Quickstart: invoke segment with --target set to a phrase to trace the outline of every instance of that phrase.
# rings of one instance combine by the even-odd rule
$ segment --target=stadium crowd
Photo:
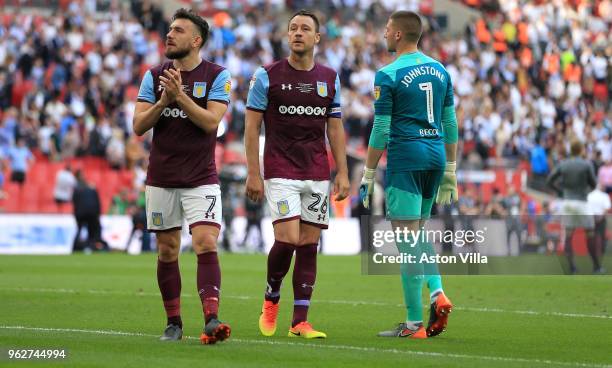
[[[529,160],[534,178],[545,177],[554,165],[568,155],[570,139],[575,137],[585,143],[587,156],[595,163],[602,186],[612,192],[612,115],[610,107],[612,52],[612,7],[608,1],[557,0],[551,1],[500,0],[498,6],[487,8],[467,26],[463,34],[452,37],[441,31],[437,18],[432,15],[431,1],[400,1],[336,0],[317,5],[323,25],[323,37],[317,51],[317,60],[339,71],[343,92],[343,116],[348,136],[348,153],[357,158],[363,157],[373,120],[373,83],[375,71],[392,60],[382,40],[387,14],[401,5],[420,12],[428,19],[428,29],[421,42],[422,50],[445,64],[454,82],[460,134],[461,168],[514,167],[519,160]],[[0,14],[0,162],[26,174],[30,157],[21,145],[54,161],[85,155],[105,157],[113,168],[135,169],[135,189],[142,189],[151,135],[140,138],[133,134],[131,125],[136,95],[143,73],[163,59],[163,43],[168,22],[159,8],[147,0],[125,4],[115,1],[102,13],[95,13],[96,1],[74,1],[47,16],[24,14]],[[219,144],[229,149],[239,146],[244,132],[244,117],[248,83],[256,67],[286,56],[284,13],[292,7],[308,6],[312,2],[237,2],[224,11],[203,10],[212,24],[212,34],[203,52],[205,57],[227,67],[233,76],[231,105],[220,129]],[[466,1],[468,5],[479,7],[478,2]]]

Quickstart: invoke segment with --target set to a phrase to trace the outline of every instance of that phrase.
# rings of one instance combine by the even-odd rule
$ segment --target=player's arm
[[[327,129],[326,133],[336,165],[337,171],[334,183],[334,191],[336,194],[335,200],[340,201],[346,198],[348,195],[350,184],[348,177],[348,168],[346,156],[346,144],[344,127],[341,118],[341,87],[339,78],[337,74],[335,82],[335,93],[333,101],[328,114],[327,125]]]
[[[207,105],[206,109],[201,107],[181,89],[182,82],[179,71],[169,70],[173,75],[173,83],[178,83],[178,91],[176,100],[178,105],[185,113],[188,117],[190,121],[201,129],[208,133],[216,131],[217,128],[227,109],[229,102],[229,95],[231,88],[231,76],[227,70],[222,71],[216,78],[209,92]]]
[[[147,71],[145,74],[139,90],[138,99],[135,107],[135,111],[133,119],[133,130],[136,135],[140,136],[142,135],[155,126],[163,110],[171,102],[165,90],[164,91],[159,101],[156,101],[153,84],[153,78],[151,72]]]
[[[248,172],[246,184],[246,191],[247,197],[256,202],[260,201],[263,197],[264,193],[264,187],[263,180],[260,173],[259,152],[259,139],[264,112],[267,108],[268,100],[267,96],[269,84],[267,73],[264,68],[259,68],[254,74],[251,80],[247,100],[247,107],[245,119],[245,133],[244,138]]]
[[[370,137],[364,171],[359,191],[360,198],[365,208],[369,208],[369,198],[373,191],[376,169],[381,158],[385,150],[388,141],[390,128],[393,105],[393,82],[388,74],[378,70],[375,77],[374,93],[375,101],[374,106],[375,113],[373,127]]]
[[[245,132],[244,139],[248,173],[247,177],[246,188],[247,196],[252,200],[257,202],[263,198],[263,181],[260,174],[259,151],[259,139],[263,117],[263,113],[249,109],[246,110],[245,125]]]
[[[439,186],[436,202],[442,204],[450,204],[458,200],[458,196],[456,172],[456,155],[458,136],[458,129],[454,103],[453,86],[449,75],[447,74],[448,80],[447,89],[443,108],[441,121],[443,130],[446,155],[446,165],[444,173]]]
[[[337,171],[334,186],[334,191],[336,194],[335,200],[340,201],[344,199],[348,196],[350,185],[348,177],[348,168],[346,156],[346,151],[345,132],[341,118],[328,118],[327,125],[327,135],[336,165]]]

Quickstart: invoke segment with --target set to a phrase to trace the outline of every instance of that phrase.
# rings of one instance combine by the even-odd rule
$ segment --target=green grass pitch
[[[376,333],[391,326],[405,318],[399,276],[365,276],[361,274],[360,257],[320,256],[317,282],[309,317],[314,326],[328,333],[328,339],[311,341],[286,337],[292,308],[291,274],[283,285],[278,331],[275,337],[265,338],[259,334],[257,324],[265,283],[265,257],[260,255],[221,255],[222,287],[220,317],[232,326],[232,337],[225,343],[203,347],[197,338],[202,328],[202,312],[195,286],[195,255],[189,253],[181,255],[180,264],[183,281],[182,313],[186,338],[182,342],[163,343],[157,340],[165,325],[165,315],[157,287],[155,255],[128,256],[121,254],[107,254],[60,256],[0,256],[0,365],[30,366],[145,367],[401,367],[612,367],[612,276],[444,276],[445,290],[456,306],[451,316],[448,331],[435,338],[421,340],[376,338]],[[68,359],[61,362],[8,361],[6,351],[10,348],[66,348]]]

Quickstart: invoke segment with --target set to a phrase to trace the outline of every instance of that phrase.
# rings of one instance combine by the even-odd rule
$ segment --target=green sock
[[[444,291],[443,290],[441,277],[439,273],[438,265],[434,263],[423,263],[424,273],[424,280],[427,284],[430,292],[430,298],[432,298],[440,292]],[[420,242],[421,251],[429,256],[435,255],[435,251],[432,244],[428,242]]]
[[[398,243],[398,248],[401,254],[414,255],[416,262],[414,263],[402,263],[400,266],[400,271],[404,295],[404,299],[407,311],[407,321],[423,321],[422,297],[423,277],[423,265],[418,260],[419,250],[419,246],[411,247],[405,243]]]

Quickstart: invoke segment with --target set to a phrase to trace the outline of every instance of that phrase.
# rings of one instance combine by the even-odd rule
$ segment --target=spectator
[[[61,159],[66,160],[72,158],[76,156],[78,151],[81,146],[81,139],[78,132],[76,125],[72,125],[67,128],[67,132],[62,139],[60,135],[61,147]]]
[[[541,141],[536,146],[532,148],[530,154],[532,174],[533,174],[532,181],[532,187],[542,190],[545,189],[545,180],[549,172],[548,160],[546,153]]]
[[[595,146],[598,151],[601,152],[601,159],[605,162],[612,161],[612,142],[610,138],[610,134],[606,131],[605,131],[602,138],[597,140],[597,142]]]
[[[612,194],[612,161],[609,161],[603,165],[600,169],[598,175],[598,183],[607,194]]]
[[[93,128],[90,133],[89,140],[89,144],[87,150],[90,155],[98,157],[106,157],[106,148],[110,139],[112,132],[109,124],[107,118],[101,118],[96,124]]]
[[[365,133],[366,127],[370,121],[373,114],[373,106],[369,100],[369,97],[364,95],[360,96],[355,96],[356,92],[349,91],[353,103],[347,107],[346,130],[348,133],[352,143],[355,144],[354,140],[360,141]]]
[[[577,272],[574,256],[572,238],[576,229],[583,229],[587,234],[587,248],[593,262],[593,273],[605,273],[600,262],[600,255],[595,243],[594,232],[594,220],[587,201],[587,194],[596,187],[596,179],[593,168],[590,162],[583,159],[583,144],[575,139],[571,144],[571,157],[556,167],[547,179],[547,184],[561,194],[563,199],[562,207],[563,223],[566,230],[565,245],[565,251],[569,265],[569,273],[573,274]]]
[[[134,175],[133,188],[138,191],[141,191],[145,189],[145,183],[147,172],[147,166],[148,168],[147,160],[144,159],[139,161],[134,169]]]
[[[65,117],[68,110],[65,104],[61,100],[61,93],[58,91],[53,92],[52,100],[46,104],[46,106],[44,110],[45,114],[51,122],[60,122]]]
[[[350,81],[351,87],[355,89],[359,95],[367,95],[371,94],[374,81],[375,74],[373,70],[367,67],[364,62],[358,62],[356,66],[356,70],[351,74]]]
[[[542,204],[541,214],[535,216],[536,220],[536,231],[542,245],[544,245],[548,253],[552,254],[557,251],[557,250],[561,236],[561,230],[559,222],[559,217],[554,214],[559,211],[553,210],[554,203],[544,201]]]
[[[77,185],[74,191],[72,200],[74,213],[77,225],[77,230],[73,244],[73,252],[87,250],[91,251],[96,250],[108,250],[108,245],[101,239],[101,226],[100,219],[101,209],[99,196],[97,190],[89,185],[84,179],[80,170],[76,172]],[[88,236],[85,244],[82,244],[80,240],[81,230],[86,226]]]
[[[17,183],[22,187],[26,179],[26,174],[28,170],[29,165],[33,162],[34,158],[32,154],[29,149],[25,146],[25,142],[23,138],[18,138],[16,147],[12,148],[9,152],[8,157],[11,163],[11,181]]]
[[[2,154],[0,151],[0,200],[4,199],[7,196],[4,190],[4,185],[5,181],[4,174],[4,159]]]
[[[77,181],[69,165],[67,165],[63,168],[57,172],[55,181],[54,196],[55,201],[58,207],[62,208],[64,204],[68,203],[72,201],[73,195],[74,190],[77,185]]]
[[[602,158],[601,151],[597,151],[595,152],[595,156],[591,161],[591,162],[593,166],[596,177],[597,176],[599,175],[599,171],[602,166],[604,166],[605,163]]]
[[[460,229],[465,231],[474,230],[474,222],[475,218],[481,214],[481,204],[478,199],[475,192],[473,188],[468,188],[463,195],[459,196],[458,207],[460,217],[461,227]]]
[[[135,168],[137,162],[139,162],[143,160],[145,156],[145,153],[141,143],[139,141],[135,135],[130,137],[126,145],[125,150],[127,168],[131,170]]]
[[[595,237],[594,241],[601,258],[604,254],[607,246],[606,230],[607,216],[612,206],[610,196],[606,193],[602,191],[601,185],[599,185],[588,195],[587,200],[591,210],[595,218],[595,226],[594,233]]]
[[[219,172],[218,176],[220,181],[222,205],[222,213],[224,225],[222,247],[227,252],[231,252],[231,242],[233,235],[233,229],[232,227],[236,209],[239,205],[237,202],[238,200],[236,184],[245,182],[246,176],[243,167],[235,162],[228,160]]]
[[[132,219],[133,227],[127,242],[126,249],[127,251],[134,236],[137,232],[141,233],[141,252],[147,252],[151,251],[151,233],[147,229],[147,223],[145,207],[146,204],[144,188],[139,193],[138,197],[134,206],[131,207],[128,212],[131,213]]]
[[[257,237],[258,241],[257,250],[262,253],[264,252],[264,244],[263,233],[261,223],[263,216],[263,203],[251,201],[248,197],[245,196],[245,205],[247,224],[245,229],[245,233],[244,238],[242,242],[242,247],[246,250],[246,245],[248,238],[251,233],[251,228],[254,227],[257,231]]]
[[[111,207],[109,213],[109,214],[114,215],[123,215],[127,214],[132,204],[129,198],[129,193],[127,189],[122,189],[119,194],[113,196],[112,201]]]
[[[16,124],[16,110],[13,108],[6,110],[4,117],[0,121],[0,154],[8,155],[11,147],[14,145],[15,137],[14,133]]]
[[[503,199],[500,194],[499,189],[495,188],[493,191],[493,195],[489,203],[485,207],[484,211],[484,215],[488,216],[495,219],[505,218],[508,213],[505,208],[503,204]]]
[[[520,216],[522,212],[521,206],[522,202],[520,195],[516,191],[513,185],[508,185],[508,192],[502,200],[502,204],[507,213],[506,219],[508,255],[511,255],[511,240],[512,234],[516,234],[519,251],[522,247],[522,228]]]
[[[53,140],[53,136],[55,132],[54,126],[52,126],[50,121],[45,121],[38,130],[38,146],[42,154],[49,159],[55,159],[56,153],[55,146]]]
[[[119,129],[115,129],[106,149],[106,157],[108,161],[112,168],[117,169],[122,169],[125,165],[125,146],[122,137],[123,133]]]

